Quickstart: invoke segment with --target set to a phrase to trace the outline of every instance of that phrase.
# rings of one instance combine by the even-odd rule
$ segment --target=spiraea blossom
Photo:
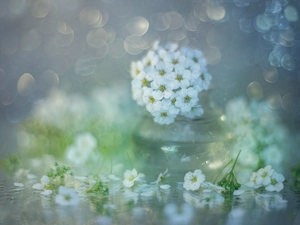
[[[205,176],[200,169],[198,169],[193,172],[189,172],[185,174],[184,179],[183,187],[187,190],[195,190],[199,189],[200,185],[205,181]]]
[[[164,47],[160,46],[156,43],[151,51],[149,51],[146,56],[139,61],[132,62],[131,66],[132,86],[132,96],[138,105],[145,106],[146,110],[150,112],[153,117],[155,122],[161,124],[171,124],[179,114],[191,119],[201,116],[204,112],[200,104],[199,93],[204,90],[208,90],[212,77],[207,71],[206,66],[206,61],[201,51],[195,49],[191,49],[187,47],[179,48],[177,44],[168,44]]]
[[[284,187],[283,183],[285,179],[283,175],[277,172],[269,165],[265,167],[260,169],[256,172],[253,172],[251,176],[249,181],[246,184],[246,186],[254,188],[264,187],[266,191],[274,192],[272,191],[280,192]]]

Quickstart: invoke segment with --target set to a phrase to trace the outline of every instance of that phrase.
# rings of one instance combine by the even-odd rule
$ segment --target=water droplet
[[[253,81],[255,82],[252,82],[248,85],[247,90],[247,94],[250,99],[254,99],[258,100],[262,98],[263,94],[263,89],[260,83]]]
[[[268,95],[266,99],[267,103],[268,106],[273,109],[278,109],[281,105],[281,97],[279,93],[275,92],[273,94],[272,92],[269,96]]]
[[[285,7],[284,11],[284,15],[286,19],[290,22],[297,22],[298,20],[298,14],[297,9],[293,6],[289,5]]]
[[[91,75],[95,72],[97,65],[96,60],[90,55],[84,55],[77,59],[77,61],[75,63],[75,73],[82,76],[86,76]]]
[[[273,67],[269,68],[270,69],[264,71],[263,74],[264,79],[268,82],[270,83],[274,83],[278,80],[279,76],[278,70],[274,67]]]
[[[126,25],[127,30],[133,35],[141,36],[142,35],[146,33],[149,27],[149,23],[148,20],[143,17],[134,17],[129,20],[129,21]]]
[[[17,89],[20,95],[25,96],[27,96],[33,93],[36,89],[36,83],[35,79],[32,75],[28,73],[24,73],[19,79],[17,85]]]
[[[295,61],[293,57],[289,54],[285,54],[281,60],[281,63],[284,69],[285,67],[285,69],[290,71],[293,70],[295,67]]]

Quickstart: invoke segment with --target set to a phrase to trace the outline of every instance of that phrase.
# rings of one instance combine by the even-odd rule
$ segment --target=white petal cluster
[[[144,174],[140,173],[138,173],[136,169],[132,169],[134,170],[127,170],[124,172],[124,176],[123,185],[126,187],[132,187],[135,183],[137,181],[141,180],[144,176]]]
[[[250,178],[250,181],[246,183],[247,186],[255,188],[264,187],[265,187],[265,190],[272,192],[274,191],[279,192],[283,189],[284,186],[283,183],[285,179],[283,175],[279,173],[277,173],[269,164],[265,167],[260,169],[257,172],[253,172]]]
[[[154,117],[154,122],[161,124],[169,124],[173,122],[177,115],[182,115],[188,118],[194,118],[203,114],[203,110],[199,103],[199,93],[204,90],[208,90],[212,77],[207,71],[206,66],[206,62],[201,51],[185,47],[180,49],[176,44],[169,44],[163,47],[156,43],[152,50],[143,58],[140,61],[132,62],[131,66],[132,86],[132,96],[138,105],[144,106]]]
[[[37,190],[41,190],[41,194],[44,195],[50,195],[52,193],[52,189],[51,191],[49,184],[50,182],[50,178],[47,176],[45,175],[41,177],[41,183],[37,183],[32,186],[32,188]]]
[[[199,189],[200,185],[205,181],[205,176],[200,169],[198,169],[193,172],[189,172],[185,174],[184,179],[183,187],[187,190],[194,190],[192,191]]]

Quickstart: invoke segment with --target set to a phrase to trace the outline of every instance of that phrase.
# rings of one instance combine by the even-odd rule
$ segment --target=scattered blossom
[[[76,193],[75,189],[63,186],[60,186],[58,190],[58,195],[55,196],[55,201],[57,204],[65,206],[70,205],[77,205],[79,202],[79,198],[77,192]]]
[[[184,179],[183,187],[187,190],[194,190],[192,191],[199,189],[200,185],[205,181],[205,176],[200,169],[198,169],[193,172],[189,172],[185,174]]]
[[[37,183],[32,186],[32,188],[38,190],[42,190],[41,194],[44,195],[50,195],[52,192],[50,184],[50,179],[49,177],[44,175],[44,176],[41,177],[41,183]]]
[[[140,179],[144,177],[144,174],[138,173],[136,169],[132,169],[134,170],[127,170],[124,172],[124,176],[123,185],[126,187],[131,187],[135,184],[135,180],[136,181],[142,180]]]
[[[252,173],[250,180],[245,184],[249,187],[256,188],[254,189],[261,187],[265,187],[265,190],[270,191],[274,191],[278,192],[282,190],[284,186],[283,183],[285,179],[283,175],[279,173],[278,173],[269,165],[265,166],[267,167],[262,168],[257,171]]]
[[[166,180],[166,178],[170,176],[169,172],[168,174],[168,170],[167,168],[164,172],[159,174],[158,177],[155,182],[152,182],[158,184]]]
[[[284,187],[283,182],[285,179],[283,175],[279,173],[275,172],[274,171],[270,179],[270,183],[266,185],[265,189],[268,191],[273,191],[280,192],[283,188]]]
[[[192,119],[201,116],[204,112],[199,103],[199,93],[204,90],[208,90],[212,77],[207,71],[205,59],[201,51],[193,49],[187,47],[179,48],[177,44],[170,43],[164,46],[159,46],[157,41],[153,47],[144,58],[139,61],[131,63],[132,89],[132,96],[138,105],[144,106],[153,115],[155,123],[164,124],[169,124],[173,123],[177,115],[182,115]]]

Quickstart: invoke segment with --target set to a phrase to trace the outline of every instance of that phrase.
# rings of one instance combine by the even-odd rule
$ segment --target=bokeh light
[[[278,92],[274,92],[270,94],[269,94],[266,98],[267,103],[270,108],[273,109],[277,109],[281,107],[281,96]]]
[[[25,96],[27,96],[33,93],[36,89],[36,83],[35,79],[32,75],[28,73],[24,73],[18,80],[17,89],[20,95]]]
[[[263,89],[260,83],[253,81],[255,82],[252,82],[248,85],[247,90],[247,94],[250,99],[253,99],[258,100],[262,98],[263,96]]]

